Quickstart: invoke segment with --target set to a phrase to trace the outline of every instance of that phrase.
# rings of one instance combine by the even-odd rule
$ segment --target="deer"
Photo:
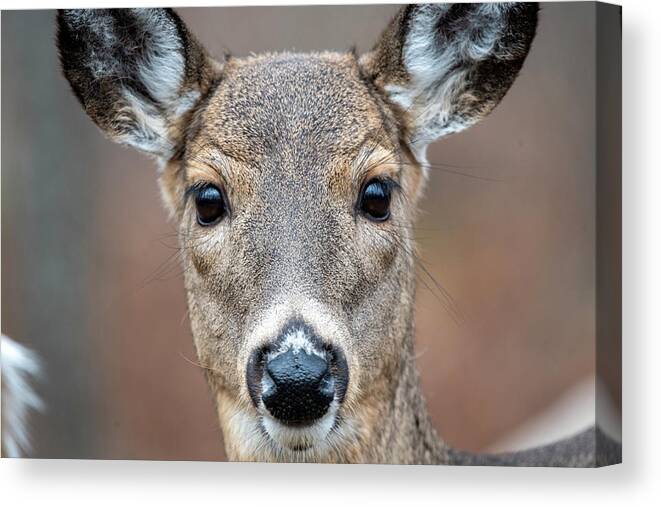
[[[406,5],[399,10],[370,51],[281,52],[212,58],[173,9],[59,10],[57,16],[57,43],[63,73],[87,115],[110,140],[138,149],[157,160],[160,191],[179,238],[192,338],[215,405],[228,459],[235,461],[592,467],[621,461],[621,447],[595,426],[564,440],[530,450],[496,454],[470,453],[452,448],[439,437],[427,412],[415,362],[413,313],[416,289],[416,248],[412,230],[429,170],[425,149],[431,142],[474,125],[496,107],[519,74],[535,36],[539,5],[532,3]]]

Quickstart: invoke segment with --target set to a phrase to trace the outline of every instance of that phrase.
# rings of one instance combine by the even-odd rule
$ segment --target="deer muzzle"
[[[326,343],[315,334],[310,327],[301,322],[294,322],[287,325],[277,338],[271,343],[256,350],[252,353],[247,366],[246,376],[248,388],[253,403],[258,410],[280,423],[289,427],[299,427],[310,426],[325,416],[334,402],[338,405],[342,403],[348,383],[348,366],[341,348]]]

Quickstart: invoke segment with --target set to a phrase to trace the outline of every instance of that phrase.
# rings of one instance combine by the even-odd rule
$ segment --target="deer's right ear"
[[[62,68],[75,93],[89,116],[111,139],[168,160],[175,156],[183,141],[184,119],[209,89],[220,69],[219,65],[209,58],[203,48],[189,32],[181,19],[171,9],[90,9],[86,10],[60,10],[57,17],[58,27],[58,44]]]

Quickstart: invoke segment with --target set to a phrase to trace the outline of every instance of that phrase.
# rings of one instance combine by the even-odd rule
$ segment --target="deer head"
[[[411,229],[426,176],[425,148],[431,141],[474,125],[498,104],[518,74],[534,37],[537,17],[536,4],[442,4],[403,6],[371,51],[361,57],[351,52],[283,53],[213,60],[171,9],[68,10],[58,13],[58,41],[64,73],[88,115],[112,139],[157,157],[163,197],[179,230],[192,334],[215,399],[229,457],[238,460],[328,461],[406,461],[402,449],[413,444],[406,432],[427,423],[412,365],[415,250]],[[403,435],[396,443],[382,443],[385,429],[399,427]]]

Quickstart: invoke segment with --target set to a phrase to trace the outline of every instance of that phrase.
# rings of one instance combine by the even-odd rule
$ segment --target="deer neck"
[[[411,325],[406,341],[406,353],[402,354],[397,377],[393,379],[390,396],[379,411],[378,421],[371,430],[373,438],[367,440],[369,451],[364,461],[375,463],[422,464],[447,464],[450,460],[450,449],[438,436],[433,426],[421,388],[419,375],[413,351],[413,329]]]

